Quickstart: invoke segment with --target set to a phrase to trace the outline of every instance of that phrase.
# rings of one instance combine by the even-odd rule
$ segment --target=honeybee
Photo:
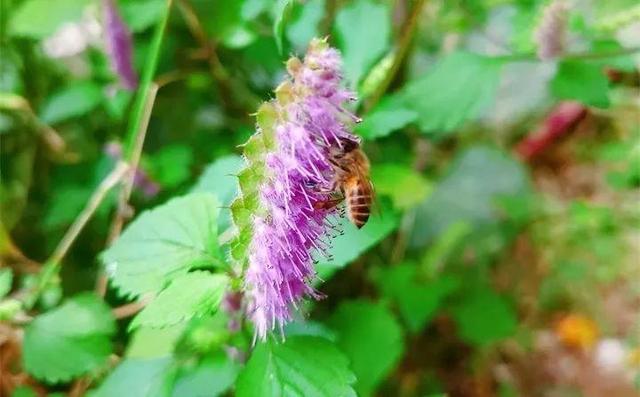
[[[340,147],[332,147],[330,151],[330,162],[334,165],[335,175],[331,192],[341,195],[336,198],[331,198],[325,201],[317,203],[316,208],[330,209],[338,205],[341,201],[345,200],[347,217],[357,228],[361,228],[365,225],[369,218],[374,197],[374,189],[369,177],[369,160],[356,141],[343,139]]]

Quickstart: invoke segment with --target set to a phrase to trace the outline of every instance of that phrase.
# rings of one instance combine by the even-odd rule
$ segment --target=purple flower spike
[[[354,95],[341,87],[341,55],[323,40],[312,40],[304,62],[294,57],[288,61],[287,67],[290,77],[277,88],[275,100],[268,104],[276,116],[270,129],[276,145],[263,156],[263,177],[256,188],[260,208],[250,216],[251,240],[248,247],[248,267],[245,274],[245,286],[248,298],[248,314],[254,323],[257,338],[265,339],[267,333],[277,327],[282,331],[284,325],[292,319],[292,311],[306,295],[318,299],[322,296],[312,288],[311,283],[317,276],[313,265],[315,255],[328,256],[330,234],[336,231],[336,226],[329,221],[336,215],[335,209],[322,209],[329,198],[335,172],[329,160],[330,149],[340,147],[345,140],[358,141],[357,137],[351,134],[349,128],[357,118],[343,107],[345,101],[354,100]]]
[[[138,81],[137,75],[133,67],[132,58],[132,36],[118,11],[115,0],[103,0],[104,18],[104,26],[106,45],[106,49],[109,56],[112,68],[119,77],[123,87],[129,90],[133,90],[137,87]]]

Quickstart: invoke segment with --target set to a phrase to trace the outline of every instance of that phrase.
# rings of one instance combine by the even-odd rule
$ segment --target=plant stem
[[[365,104],[365,110],[368,111],[372,109],[378,102],[386,91],[396,75],[405,58],[411,43],[418,24],[420,14],[427,0],[417,0],[412,9],[407,22],[396,47],[393,62],[384,79],[378,86],[374,92]]]
[[[615,50],[602,52],[591,52],[569,53],[562,55],[557,58],[559,60],[596,60],[609,58],[613,57],[631,55],[640,52],[640,47],[630,47],[628,48],[623,48]],[[509,62],[526,61],[539,61],[538,56],[534,53],[523,53],[519,54],[513,54],[494,57],[497,59]]]
[[[183,15],[186,24],[191,34],[196,40],[204,52],[208,61],[211,74],[216,81],[220,91],[220,97],[225,107],[231,110],[246,112],[247,109],[253,110],[258,107],[260,100],[248,87],[233,79],[218,57],[215,47],[211,42],[194,9],[189,0],[179,0],[179,7]],[[226,98],[232,99],[231,103],[227,102]]]
[[[144,297],[137,301],[129,303],[112,309],[113,316],[117,319],[121,319],[129,317],[134,315],[141,311],[150,301],[149,297],[145,298]]]
[[[54,263],[58,268],[61,261],[68,251],[71,246],[104,199],[109,191],[121,180],[129,168],[125,162],[118,162],[115,167],[111,172],[100,184],[92,195],[85,207],[75,220],[62,239],[48,260],[49,263]]]
[[[125,139],[124,158],[130,165],[129,174],[120,191],[118,206],[112,222],[107,240],[107,245],[111,244],[121,233],[125,220],[125,216],[134,183],[135,173],[139,163],[146,134],[159,85],[153,81],[159,61],[159,57],[163,39],[167,27],[173,0],[167,0],[164,15],[158,23],[156,28],[151,46],[151,54],[145,66],[141,83],[138,90],[133,110],[129,122]],[[105,296],[107,285],[107,278],[103,271],[100,271],[96,283],[96,293],[100,296]]]

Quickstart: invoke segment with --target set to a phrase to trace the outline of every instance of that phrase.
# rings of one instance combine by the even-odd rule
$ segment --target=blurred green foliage
[[[195,397],[234,396],[396,396],[635,395],[640,380],[639,253],[640,123],[638,6],[635,0],[586,1],[568,10],[564,53],[549,61],[537,60],[534,33],[542,22],[547,0],[237,0],[117,0],[118,7],[134,38],[134,68],[142,78],[135,92],[122,90],[105,54],[101,0],[0,0],[0,395]],[[302,56],[312,37],[325,37],[343,53],[345,84],[359,96],[353,110],[364,120],[354,128],[370,158],[377,201],[367,225],[360,230],[339,218],[344,234],[333,237],[331,257],[317,264],[323,300],[306,303],[293,323],[267,341],[255,344],[247,320],[220,308],[229,304],[227,291],[243,287],[229,260],[246,259],[246,246],[231,251],[232,217],[243,218],[253,202],[234,203],[239,187],[249,189],[252,175],[242,171],[242,148],[256,128],[254,115],[285,74],[285,61],[292,53]],[[598,329],[572,329],[573,334],[595,332],[596,346],[568,346],[557,320],[576,313],[591,319]],[[121,160],[130,164],[140,155],[129,203],[123,206],[123,183],[100,190]],[[600,348],[612,341],[620,345],[625,357],[611,373],[600,368]],[[584,106],[587,115],[558,127],[557,105],[571,99]],[[100,199],[78,234],[71,233],[97,193]],[[544,142],[536,157],[524,156],[521,148],[533,142]],[[269,145],[269,134],[243,147],[249,158],[255,145]],[[577,371],[570,377],[551,364],[561,361]],[[104,297],[88,292],[108,281]],[[127,223],[120,235],[114,218]],[[263,107],[257,119],[270,117]]]

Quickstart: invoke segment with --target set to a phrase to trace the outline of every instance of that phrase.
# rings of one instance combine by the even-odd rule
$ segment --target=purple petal
[[[106,48],[112,68],[118,76],[123,87],[130,90],[134,90],[137,86],[138,82],[138,77],[133,67],[132,58],[133,47],[131,34],[118,11],[115,0],[103,0],[105,40],[106,40]]]

